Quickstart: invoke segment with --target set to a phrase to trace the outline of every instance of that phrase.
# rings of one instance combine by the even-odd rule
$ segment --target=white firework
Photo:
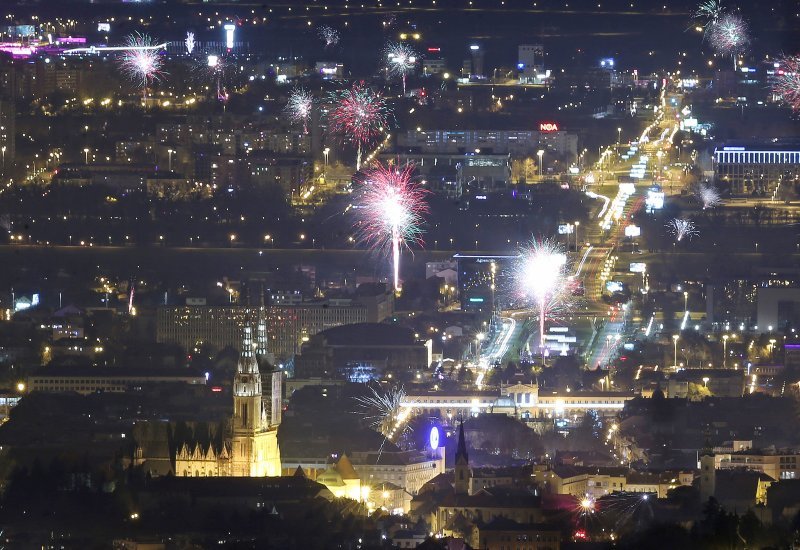
[[[321,39],[325,41],[325,47],[329,48],[337,45],[340,39],[340,35],[337,30],[329,26],[324,26],[319,29],[319,35]]]
[[[413,71],[419,60],[419,56],[415,50],[406,44],[402,43],[390,43],[385,49],[384,53],[386,57],[386,68],[389,73],[401,77],[403,86],[403,93],[405,96],[406,88],[406,76]]]
[[[195,38],[193,32],[189,31],[186,36],[185,42],[185,46],[189,55],[193,53],[195,46]]]
[[[681,242],[684,238],[689,240],[693,237],[699,235],[699,233],[691,220],[680,218],[676,218],[667,223],[667,227],[669,231],[675,238],[676,242]]]
[[[712,208],[721,204],[722,202],[720,194],[716,188],[709,184],[701,184],[697,189],[696,193],[703,205],[703,209]]]
[[[364,417],[368,420],[373,428],[388,439],[399,436],[407,430],[408,426],[405,422],[408,413],[404,410],[403,404],[406,400],[407,396],[403,386],[391,388],[385,394],[370,386],[371,395],[361,396],[354,398],[363,410]]]
[[[289,97],[285,110],[287,116],[293,123],[302,123],[304,134],[308,134],[308,124],[313,108],[313,96],[301,87],[292,90]]]

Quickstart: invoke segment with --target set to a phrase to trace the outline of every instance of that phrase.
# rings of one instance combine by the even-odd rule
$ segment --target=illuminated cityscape
[[[0,13],[0,548],[159,550],[207,548],[571,550],[618,549],[795,548],[800,544],[800,70],[800,7],[790,0],[759,3],[710,0],[385,0],[252,3],[229,0],[6,0]]]

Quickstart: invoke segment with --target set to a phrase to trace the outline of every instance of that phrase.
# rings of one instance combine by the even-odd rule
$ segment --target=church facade
[[[199,423],[166,423],[137,426],[134,436],[137,441],[133,463],[142,466],[153,475],[169,473],[185,477],[260,477],[281,475],[281,457],[276,434],[281,420],[282,392],[282,371],[270,369],[266,343],[266,325],[262,319],[258,324],[258,339],[254,346],[251,326],[244,327],[241,351],[233,381],[233,411],[229,418],[215,424]],[[266,377],[266,387],[261,379]]]

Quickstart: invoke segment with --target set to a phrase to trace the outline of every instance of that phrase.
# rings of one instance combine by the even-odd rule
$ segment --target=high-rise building
[[[290,359],[297,353],[303,341],[324,330],[347,324],[382,321],[393,312],[392,295],[380,294],[375,296],[361,296],[351,299],[308,302],[292,305],[267,305],[263,310],[268,347],[278,361]],[[189,353],[196,347],[203,344],[210,345],[220,350],[226,347],[238,348],[240,343],[239,337],[240,329],[262,315],[258,308],[234,305],[228,306],[187,306],[160,307],[157,314],[157,341],[161,343],[178,343]]]
[[[0,175],[5,175],[8,169],[13,164],[15,157],[15,107],[13,101],[0,97],[0,156],[2,157],[0,161]]]

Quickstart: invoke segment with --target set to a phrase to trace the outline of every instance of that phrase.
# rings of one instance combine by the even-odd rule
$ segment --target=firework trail
[[[339,32],[335,29],[329,26],[324,26],[320,28],[318,33],[320,38],[325,42],[325,47],[328,48],[336,46],[339,42],[340,38]]]
[[[551,239],[537,240],[533,239],[521,252],[522,257],[518,265],[515,275],[516,284],[520,294],[532,301],[539,316],[540,349],[544,355],[545,349],[544,339],[546,318],[550,317],[569,308],[571,294],[568,287],[568,280],[567,257],[562,248]]]
[[[731,55],[734,65],[734,71],[736,68],[736,56],[744,52],[750,41],[749,30],[748,25],[744,19],[738,15],[726,13],[721,15],[707,27],[709,42],[716,53],[722,56]]]
[[[403,94],[405,97],[406,91],[406,76],[413,71],[419,59],[419,56],[414,49],[407,45],[402,43],[389,43],[384,50],[384,54],[387,62],[386,68],[388,73],[393,75],[400,76],[402,80]]]
[[[149,84],[159,80],[165,74],[162,70],[163,62],[158,50],[156,42],[150,36],[138,33],[133,33],[126,38],[125,46],[129,49],[124,50],[119,60],[120,69],[129,79],[142,88],[143,92],[143,98],[146,98],[146,92]]]
[[[359,216],[358,231],[360,239],[375,250],[391,251],[394,288],[397,292],[400,288],[399,275],[400,252],[402,247],[409,248],[410,243],[422,244],[421,216],[429,211],[424,199],[427,191],[412,180],[414,165],[408,165],[404,168],[378,164],[367,172],[358,210]]]
[[[703,204],[703,209],[712,208],[721,204],[722,202],[719,191],[712,185],[705,183],[698,186],[696,190],[696,194]]]
[[[294,123],[302,123],[304,135],[308,133],[308,124],[313,108],[313,99],[312,95],[301,87],[291,90],[287,104],[284,111],[287,117]]]
[[[667,223],[668,230],[675,238],[676,242],[680,242],[685,238],[689,239],[700,234],[691,220],[676,218]]]
[[[216,87],[217,99],[224,103],[230,98],[224,84],[228,70],[231,66],[227,58],[216,54],[209,54],[206,58],[202,58],[197,61],[198,74],[202,78],[209,78],[215,81]]]
[[[778,97],[795,112],[800,112],[800,56],[786,56],[779,59],[776,63],[777,67],[775,71],[774,80],[772,87],[773,94]]]
[[[362,82],[357,82],[351,88],[331,95],[331,101],[334,105],[328,115],[329,124],[328,131],[333,134],[340,135],[347,141],[355,143],[357,147],[356,169],[360,171],[362,148],[382,133],[388,125],[388,109],[385,99]]]

